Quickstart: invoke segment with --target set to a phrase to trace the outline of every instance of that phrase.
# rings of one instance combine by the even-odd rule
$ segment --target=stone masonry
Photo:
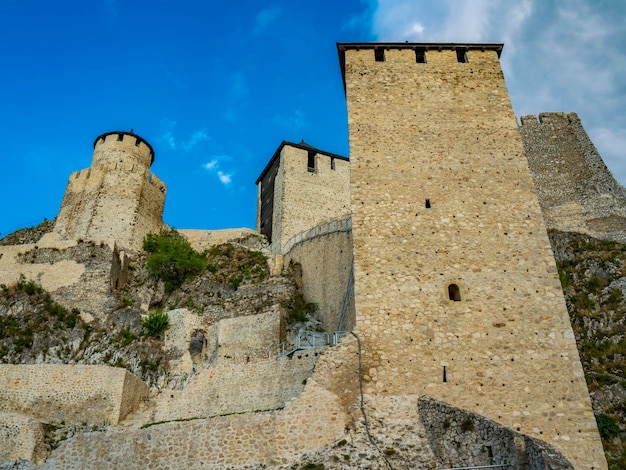
[[[266,236],[271,243],[274,253],[282,253],[284,247],[292,237],[321,223],[348,216],[350,212],[349,188],[350,166],[347,158],[316,149],[304,143],[298,144],[282,142],[257,180],[258,189],[257,230]]]
[[[541,113],[538,120],[534,115],[522,116],[521,121],[520,132],[539,197],[540,203],[547,228],[565,231],[574,231],[588,234],[597,238],[626,241],[626,201],[624,188],[616,181],[604,163],[598,152],[586,133],[576,113]]]
[[[95,142],[91,168],[71,174],[54,230],[69,239],[99,240],[114,240],[122,249],[139,250],[146,234],[151,232],[158,233],[163,227],[162,216],[165,198],[166,186],[149,170],[154,158],[153,149],[145,140],[131,132],[109,132],[98,137]]]
[[[349,124],[355,281],[356,329],[363,341],[365,371],[369,393],[386,394],[410,393],[423,394],[479,414],[512,429],[549,442],[578,468],[607,468],[604,455],[536,193],[499,62],[500,44],[338,44],[345,83]]]
[[[85,423],[89,425],[116,424],[121,420],[142,400],[147,397],[147,389],[144,383],[125,369],[103,366],[49,364],[35,365],[14,365],[2,364],[0,368],[0,412],[19,413],[46,423]]]

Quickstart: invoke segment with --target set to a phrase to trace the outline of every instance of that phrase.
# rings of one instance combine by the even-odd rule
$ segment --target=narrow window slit
[[[117,141],[123,141],[123,134],[118,134],[117,139]]]
[[[309,151],[308,154],[308,160],[307,165],[309,173],[310,172],[315,172],[315,159],[316,153],[313,151]]]
[[[425,208],[431,208],[431,204],[430,199],[426,199],[425,202]]]
[[[456,302],[461,301],[461,294],[459,286],[455,284],[450,284],[448,287],[448,291],[449,299]]]
[[[443,366],[443,382],[446,383],[447,381],[447,377],[446,366]]]
[[[385,50],[382,48],[376,48],[375,50],[374,48],[375,57],[375,61],[380,62],[384,62],[385,60]]]
[[[460,63],[468,63],[467,50],[463,48],[458,48],[457,50],[456,48],[457,61]]]
[[[416,63],[427,63],[426,57],[426,53],[425,49],[421,48],[419,48],[415,50],[416,59]]]

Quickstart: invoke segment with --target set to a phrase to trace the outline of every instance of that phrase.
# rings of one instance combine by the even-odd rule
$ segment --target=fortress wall
[[[194,249],[201,252],[213,246],[246,238],[250,236],[259,236],[258,232],[249,228],[239,228],[235,229],[205,230],[181,229],[177,231],[185,236]]]
[[[217,349],[215,354],[218,361],[234,358],[248,362],[253,361],[257,358],[267,358],[275,355],[280,342],[281,322],[281,315],[278,311],[269,313],[239,317],[220,320],[214,327],[217,331]]]
[[[143,429],[81,434],[62,443],[41,468],[45,470],[60,469],[68,470],[89,468],[94,470],[116,468],[138,469],[149,468],[160,468],[215,469],[286,465],[301,455],[323,449],[343,438],[347,419],[336,396],[310,381],[302,395],[288,403],[284,409],[274,413],[260,413],[226,416],[203,420],[167,423]]]
[[[538,120],[534,115],[523,116],[519,127],[529,164],[537,190],[547,227],[559,230],[582,232],[600,238],[611,238],[626,241],[626,194],[623,187],[618,183],[605,165],[595,147],[586,133],[576,113],[541,113]]]
[[[285,256],[283,265],[287,266],[292,262],[300,263],[302,270],[302,291],[306,300],[317,304],[318,308],[317,317],[321,320],[323,329],[328,332],[338,331],[340,317],[348,287],[352,262],[352,232],[348,231],[325,234],[297,244]],[[345,329],[349,330],[353,328],[355,323],[354,300],[354,290],[350,288],[349,301]]]
[[[135,212],[135,220],[132,226],[133,232],[133,240],[132,245],[141,249],[143,245],[143,240],[148,233],[158,233],[163,229],[164,225],[162,218],[164,207],[167,188],[154,174],[148,174],[148,181],[144,181],[142,187],[140,197]]]
[[[183,390],[168,390],[157,399],[157,407],[152,419],[158,421],[216,416],[228,414],[270,410],[283,406],[287,401],[300,394],[304,389],[307,380],[310,376],[317,360],[318,351],[306,350],[295,354],[293,358],[272,356],[263,360],[230,362],[224,361],[207,368],[201,368]]]
[[[31,461],[40,465],[47,454],[44,438],[44,433],[41,424],[36,420],[19,414],[0,412],[0,462],[23,459]]]
[[[427,63],[416,63],[415,51],[401,46],[385,50],[385,62],[376,62],[372,48],[345,49],[345,73],[352,172],[351,182],[357,330],[363,340],[364,364],[369,394],[425,394],[484,416],[507,427],[550,442],[579,468],[607,468],[546,230],[496,50],[469,50],[467,63],[458,63],[456,51],[446,47],[427,50]],[[450,300],[449,285],[459,286],[460,301]]]
[[[280,164],[275,183],[272,245],[281,251],[289,239],[300,232],[326,221],[334,220],[350,214],[349,186],[350,170],[349,162],[320,153],[315,154],[315,171],[308,171],[308,151],[285,144],[280,155]],[[334,165],[334,169],[330,166],[332,161]],[[277,177],[282,174],[282,178]]]
[[[106,366],[60,365],[43,364],[45,365],[0,365],[0,411],[5,412],[19,413],[47,423],[86,423],[90,425],[101,424],[105,422],[116,425],[142,399],[146,397],[147,390],[144,383],[124,369]]]
[[[99,136],[94,144],[94,150],[92,160],[92,166],[106,165],[112,163],[129,162],[140,166],[149,168],[152,163],[154,155],[152,150],[145,140],[138,136],[125,133],[114,133],[116,132]]]

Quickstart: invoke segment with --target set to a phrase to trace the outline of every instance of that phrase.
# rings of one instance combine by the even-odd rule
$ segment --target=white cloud
[[[220,169],[220,164],[231,159],[228,155],[216,155],[211,158],[208,162],[203,164],[202,167],[210,173],[215,175],[218,179],[223,185],[228,186],[232,181],[233,173],[228,173]]]
[[[206,129],[201,129],[194,131],[188,139],[182,141],[175,136],[174,129],[178,122],[165,118],[162,123],[164,130],[157,140],[164,142],[172,150],[176,150],[180,148],[185,151],[189,151],[210,139],[210,137],[207,133]]]
[[[253,29],[254,34],[259,34],[267,30],[270,24],[276,20],[280,16],[281,12],[280,8],[273,6],[272,7],[268,7],[261,10],[257,13],[256,18],[254,30]]]
[[[192,133],[190,139],[182,145],[185,150],[189,150],[195,147],[201,143],[210,140],[210,138],[207,134],[205,129],[201,129]]]
[[[218,177],[221,182],[225,185],[227,185],[231,183],[232,179],[232,175],[231,174],[227,174],[221,171],[218,171],[217,174]]]

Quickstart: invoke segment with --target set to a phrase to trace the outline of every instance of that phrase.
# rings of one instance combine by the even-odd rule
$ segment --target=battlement
[[[520,120],[522,126],[536,126],[544,124],[561,125],[569,125],[573,123],[580,123],[580,120],[576,112],[569,113],[559,112],[544,112],[539,114],[539,116],[533,114],[522,116]]]
[[[154,151],[151,145],[143,138],[131,132],[117,131],[113,131],[98,136],[94,142],[94,151],[92,165],[102,164],[112,161],[122,161],[122,157],[118,154],[123,151],[123,159],[127,161],[129,157],[133,157],[139,162],[148,167],[154,162]]]

